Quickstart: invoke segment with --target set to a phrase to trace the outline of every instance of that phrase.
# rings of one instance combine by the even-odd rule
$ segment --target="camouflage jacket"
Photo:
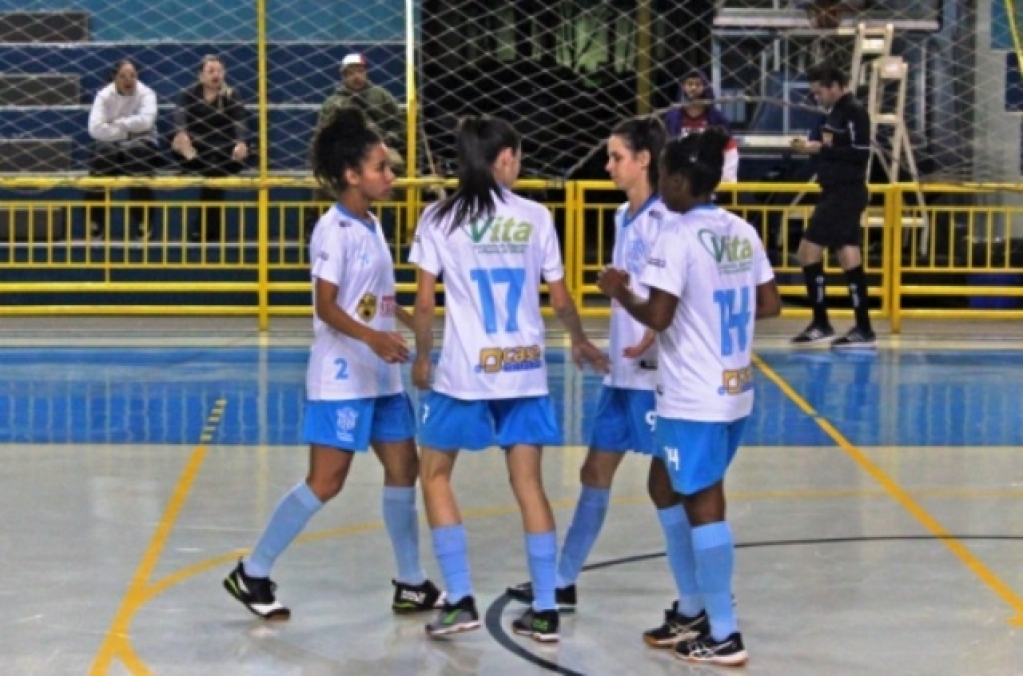
[[[335,93],[325,100],[320,110],[318,124],[322,124],[335,109],[343,107],[355,107],[361,109],[369,121],[382,136],[387,145],[400,151],[405,147],[404,120],[400,109],[394,97],[384,88],[370,83],[361,91],[353,92],[340,85]]]

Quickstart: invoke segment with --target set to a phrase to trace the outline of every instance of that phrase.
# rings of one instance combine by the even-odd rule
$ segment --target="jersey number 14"
[[[751,287],[742,287],[738,289],[721,289],[714,291],[714,301],[718,305],[720,321],[720,333],[721,355],[725,357],[731,356],[735,351],[737,342],[739,352],[745,352],[749,343],[752,318],[751,305]],[[735,303],[738,295],[738,305]]]

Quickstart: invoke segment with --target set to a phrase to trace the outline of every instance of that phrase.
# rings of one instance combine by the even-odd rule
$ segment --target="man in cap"
[[[342,82],[336,91],[322,105],[317,124],[322,124],[337,107],[355,107],[361,109],[369,121],[381,135],[390,150],[392,169],[399,175],[404,173],[403,149],[405,145],[405,137],[402,113],[393,95],[382,87],[369,82],[367,70],[367,61],[363,55],[353,53],[345,56],[341,64],[340,71]]]

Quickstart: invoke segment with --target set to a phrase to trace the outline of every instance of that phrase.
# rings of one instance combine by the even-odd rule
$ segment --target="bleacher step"
[[[30,139],[0,139],[0,173],[22,173],[26,172],[47,173],[60,173],[70,171],[71,166],[72,138]]]
[[[79,105],[81,98],[78,75],[64,74],[38,74],[2,73],[0,77],[0,106],[23,106],[44,105],[48,106]]]
[[[62,43],[85,42],[89,41],[89,14],[85,12],[63,11],[51,12],[0,12],[0,42],[9,43]]]

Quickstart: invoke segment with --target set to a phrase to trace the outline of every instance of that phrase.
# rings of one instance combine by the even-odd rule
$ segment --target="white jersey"
[[[409,261],[428,273],[443,278],[446,311],[443,344],[432,389],[457,399],[503,399],[547,395],[548,385],[545,358],[545,330],[540,311],[539,289],[542,279],[550,283],[564,278],[564,269],[551,214],[545,206],[505,190],[494,194],[495,210],[492,216],[482,216],[451,230],[451,218],[437,219],[435,206],[428,208],[418,226]]]
[[[675,215],[669,213],[658,197],[652,196],[632,218],[628,216],[628,204],[621,205],[615,215],[615,236],[611,266],[625,270],[631,275],[629,287],[633,294],[644,299],[649,296],[649,288],[639,280],[662,225]],[[655,390],[657,382],[657,342],[637,358],[624,357],[623,352],[626,348],[637,345],[648,329],[636,320],[617,302],[612,301],[609,332],[610,373],[604,378],[604,385],[626,389]]]
[[[689,211],[662,231],[642,276],[642,282],[678,297],[679,303],[671,325],[659,335],[659,376],[657,412],[660,417],[693,421],[728,422],[747,416],[752,411],[753,391],[751,359],[756,309],[756,287],[773,279],[774,275],[757,231],[743,220],[718,207],[707,205]]]
[[[395,327],[395,286],[393,258],[376,219],[366,223],[337,204],[322,216],[315,227],[310,245],[312,268],[314,309],[317,277],[338,287],[337,305],[352,318],[380,331],[393,331]],[[307,371],[307,398],[311,400],[341,400],[392,395],[403,391],[399,365],[386,363],[364,343],[337,331],[322,321],[314,312],[314,339]]]

